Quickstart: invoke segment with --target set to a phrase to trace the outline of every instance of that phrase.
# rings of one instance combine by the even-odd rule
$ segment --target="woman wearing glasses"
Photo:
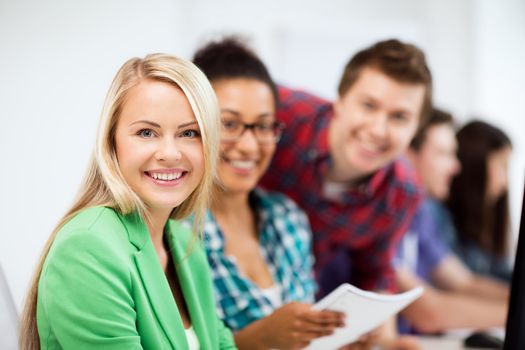
[[[230,38],[219,42],[211,43],[199,50],[194,57],[194,63],[201,68],[210,80],[218,98],[222,122],[220,160],[218,166],[219,181],[215,189],[213,204],[205,220],[205,245],[213,275],[219,316],[235,331],[235,342],[240,349],[299,348],[306,346],[314,338],[332,333],[335,328],[342,325],[343,316],[337,312],[311,310],[310,306],[314,299],[315,285],[312,272],[311,233],[305,214],[289,199],[281,194],[268,192],[256,187],[258,181],[266,170],[274,153],[283,125],[276,121],[277,90],[274,83],[262,62],[250,51],[235,39]]]

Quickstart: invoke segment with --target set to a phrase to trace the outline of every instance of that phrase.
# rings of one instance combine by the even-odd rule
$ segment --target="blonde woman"
[[[22,323],[20,343],[22,349],[228,349],[235,348],[230,331],[224,326],[215,313],[212,282],[205,255],[195,243],[195,235],[177,221],[195,213],[197,229],[207,206],[213,179],[217,153],[219,113],[215,96],[207,79],[192,63],[169,55],[153,54],[141,59],[135,58],[126,62],[118,72],[109,90],[102,114],[94,154],[77,201],[58,225],[45,250],[26,303]]]

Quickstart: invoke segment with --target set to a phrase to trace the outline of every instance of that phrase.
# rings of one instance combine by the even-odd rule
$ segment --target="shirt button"
[[[309,159],[312,160],[313,160],[317,157],[318,153],[317,150],[313,149],[309,149],[307,154]]]

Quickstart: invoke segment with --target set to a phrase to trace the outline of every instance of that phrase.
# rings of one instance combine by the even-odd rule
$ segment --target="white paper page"
[[[336,329],[332,335],[319,338],[313,341],[305,350],[328,350],[335,349],[352,342],[356,340],[362,335],[378,327],[390,317],[394,315],[420,296],[423,291],[423,287],[418,287],[406,292],[399,294],[380,294],[372,292],[364,291],[347,283],[341,285],[313,306],[315,310],[322,310],[326,309],[344,312],[346,314],[345,327]]]

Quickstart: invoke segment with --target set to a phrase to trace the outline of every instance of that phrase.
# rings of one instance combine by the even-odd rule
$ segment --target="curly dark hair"
[[[267,84],[271,90],[275,100],[275,107],[278,103],[278,94],[276,85],[270,75],[268,70],[264,64],[254,52],[245,44],[241,38],[234,36],[229,36],[220,40],[210,42],[198,49],[193,58],[193,62],[204,72],[208,79],[212,82],[224,79],[247,78],[256,80]]]

